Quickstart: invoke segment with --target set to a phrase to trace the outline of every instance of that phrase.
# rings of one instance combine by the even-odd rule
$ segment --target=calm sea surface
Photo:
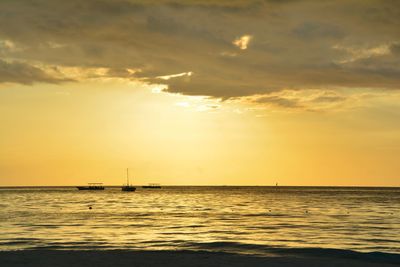
[[[368,252],[374,251],[400,253],[400,188],[327,188],[305,187],[282,187],[278,189],[271,187],[164,187],[160,189],[139,189],[135,192],[122,192],[117,188],[108,188],[104,191],[79,191],[73,188],[0,189],[0,250],[39,248],[66,249],[164,249],[168,250],[183,249],[252,252],[281,248],[337,248]]]

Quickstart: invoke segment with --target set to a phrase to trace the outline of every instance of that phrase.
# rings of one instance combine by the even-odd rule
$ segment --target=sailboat
[[[127,167],[127,184],[122,186],[122,191],[125,191],[134,192],[136,189],[137,188],[129,184],[129,170]]]

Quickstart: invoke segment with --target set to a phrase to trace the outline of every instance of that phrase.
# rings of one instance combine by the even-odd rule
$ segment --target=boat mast
[[[127,167],[127,186],[129,186],[129,170]]]

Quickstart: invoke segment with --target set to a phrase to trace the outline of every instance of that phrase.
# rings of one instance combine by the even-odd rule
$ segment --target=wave
[[[0,251],[8,251],[1,248],[1,246],[8,245],[9,251],[13,244],[16,248],[10,250],[48,251],[134,251],[138,252],[143,251],[158,251],[167,253],[171,252],[175,253],[180,251],[203,252],[217,254],[224,253],[238,255],[243,255],[261,257],[268,257],[313,258],[340,259],[355,260],[368,262],[398,264],[400,265],[400,254],[373,251],[371,252],[362,252],[351,250],[330,248],[308,247],[282,247],[226,241],[222,242],[189,242],[185,240],[151,241],[126,243],[125,246],[119,244],[114,246],[106,242],[80,241],[82,242],[53,242],[49,243],[33,242],[38,240],[13,240],[6,243],[0,242]],[[31,242],[31,245],[24,248],[18,248],[21,242]]]
[[[186,243],[186,246],[191,249],[196,250],[212,251],[233,253],[261,255],[289,256],[314,257],[335,258],[342,258],[368,261],[400,264],[400,254],[381,252],[360,252],[352,250],[329,248],[308,248],[280,247],[276,247],[264,245],[242,243],[238,242],[209,242],[199,243]]]

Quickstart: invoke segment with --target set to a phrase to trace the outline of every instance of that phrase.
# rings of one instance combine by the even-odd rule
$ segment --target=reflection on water
[[[361,251],[400,252],[400,189],[358,188],[312,188],[234,187],[164,187],[160,190],[138,189],[135,193],[123,192],[116,188],[95,192],[79,191],[74,188],[42,189],[0,189],[0,250],[46,247],[75,249],[88,248],[176,249],[220,249],[236,243],[242,251],[249,245],[275,247],[313,247],[351,249]]]

